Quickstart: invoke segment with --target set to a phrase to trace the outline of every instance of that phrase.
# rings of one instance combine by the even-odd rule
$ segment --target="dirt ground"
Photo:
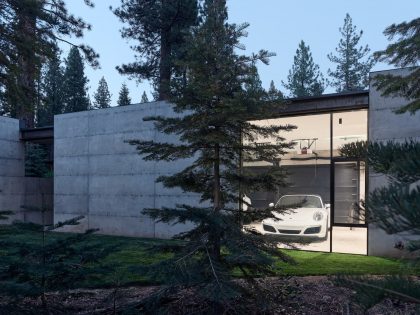
[[[276,278],[269,278],[261,281],[262,286],[276,293],[286,289],[289,293],[285,295],[281,294],[270,310],[264,314],[275,314],[288,315],[303,314],[307,315],[330,314],[356,315],[360,314],[377,315],[406,315],[417,314],[416,305],[387,299],[364,312],[360,305],[354,302],[355,292],[347,288],[337,287],[326,277],[315,276],[313,277],[294,277],[286,279]],[[64,293],[50,293],[47,297],[50,309],[49,314],[101,315],[114,314],[114,309],[118,310],[123,306],[147,297],[159,288],[155,286],[147,287],[129,287],[120,289],[116,291],[112,289],[88,290],[75,290]],[[186,309],[200,310],[200,302],[192,292],[185,292],[182,297],[175,297],[172,301],[170,314],[187,314]],[[25,309],[33,311],[39,307],[39,301],[27,299],[22,303]],[[247,314],[262,314],[255,306],[249,305]],[[1,311],[7,301],[0,299],[0,315],[7,314]],[[36,312],[30,314],[42,314]],[[24,314],[19,312],[15,314]]]

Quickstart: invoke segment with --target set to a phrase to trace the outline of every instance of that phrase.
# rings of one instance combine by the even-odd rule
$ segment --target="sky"
[[[250,24],[247,37],[241,41],[246,47],[246,55],[264,49],[277,54],[271,60],[269,65],[258,64],[259,73],[264,87],[268,89],[271,79],[275,82],[276,87],[285,92],[282,81],[286,81],[288,72],[293,63],[293,57],[301,39],[310,47],[314,61],[318,64],[322,73],[327,77],[327,70],[335,67],[327,58],[327,54],[334,51],[341,37],[338,29],[343,25],[345,14],[349,13],[358,29],[364,32],[359,44],[364,45],[368,44],[372,52],[384,49],[389,42],[382,31],[391,24],[411,20],[418,17],[420,12],[420,0],[255,0],[228,0],[229,22],[238,24],[246,22]],[[133,103],[139,103],[142,94],[145,90],[150,100],[152,88],[149,82],[145,81],[140,83],[119,74],[115,66],[134,61],[134,53],[130,48],[130,42],[120,37],[120,29],[124,26],[108,7],[118,7],[122,0],[94,0],[95,5],[93,9],[86,6],[82,0],[66,0],[67,6],[70,12],[92,24],[92,30],[87,32],[81,41],[93,47],[100,55],[100,69],[93,69],[86,64],[85,73],[89,80],[89,93],[92,98],[102,76],[106,78],[112,97],[112,106],[116,105],[121,85],[125,82],[128,86]],[[389,65],[381,63],[375,65],[372,71],[391,69]],[[62,43],[63,57],[67,55],[69,46]],[[323,93],[334,93],[333,88],[329,88]],[[73,40],[76,44],[79,40]]]

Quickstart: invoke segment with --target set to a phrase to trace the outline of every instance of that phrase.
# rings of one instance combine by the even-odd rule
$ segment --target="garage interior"
[[[301,249],[317,251],[362,254],[367,255],[368,235],[363,213],[360,207],[363,203],[367,188],[365,162],[360,159],[348,159],[340,155],[340,149],[343,145],[354,142],[367,140],[368,120],[368,110],[360,107],[343,110],[332,109],[321,114],[311,113],[294,113],[277,118],[255,121],[251,123],[262,125],[293,125],[297,128],[289,132],[283,132],[279,135],[287,141],[295,143],[293,149],[289,149],[285,155],[277,157],[271,161],[263,161],[250,157],[244,159],[241,167],[252,172],[258,172],[277,163],[287,172],[287,187],[278,187],[277,191],[248,192],[252,207],[257,209],[266,207],[271,203],[276,203],[282,195],[319,195],[325,205],[329,206],[329,226],[328,235],[323,239],[313,239],[306,237],[311,241],[308,245],[296,243],[291,245]],[[276,141],[274,139],[258,139],[257,146]],[[264,233],[261,222],[253,222],[252,227]]]

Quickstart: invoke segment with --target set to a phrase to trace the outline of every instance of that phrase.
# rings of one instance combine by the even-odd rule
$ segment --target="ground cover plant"
[[[114,248],[102,242],[87,241],[96,230],[88,230],[83,233],[58,235],[52,231],[69,225],[77,225],[82,217],[77,217],[72,219],[52,225],[17,222],[0,229],[0,293],[7,301],[0,307],[1,313],[20,314],[47,314],[54,313],[54,306],[51,310],[47,297],[47,293],[56,290],[62,291],[83,286],[86,281],[96,279],[113,270],[111,265],[105,265],[103,260]],[[41,304],[37,312],[23,307],[22,301],[27,298],[33,298],[41,300]]]
[[[62,314],[123,314],[139,301],[157,292],[165,281],[160,278],[151,278],[150,275],[134,272],[140,266],[149,266],[170,258],[174,254],[164,250],[168,245],[179,241],[90,234],[81,244],[72,243],[75,247],[73,253],[78,252],[84,248],[98,249],[103,248],[114,248],[113,252],[97,261],[98,266],[112,266],[112,269],[99,269],[94,265],[89,268],[97,271],[93,273],[87,272],[81,281],[71,281],[69,287],[67,281],[54,290],[51,286],[45,293],[49,309]],[[284,250],[296,263],[291,264],[275,259],[273,277],[265,279],[256,277],[256,280],[265,293],[265,298],[272,300],[277,314],[299,314],[303,312],[311,315],[321,311],[327,311],[331,314],[341,314],[350,302],[354,291],[335,286],[327,277],[337,275],[367,275],[376,276],[405,274],[410,275],[415,279],[420,273],[419,268],[412,268],[404,261],[393,259],[346,254]],[[17,229],[12,226],[4,226],[0,227],[0,238],[2,242],[10,244],[17,243],[36,248],[42,243],[42,236],[39,231],[28,229]],[[25,299],[20,299],[13,309],[4,300],[8,296],[3,294],[0,300],[0,313],[9,307],[9,314],[24,314],[21,310],[30,310],[40,315],[42,308],[42,301],[32,298],[30,293]],[[187,309],[196,308],[202,301],[191,291],[183,291],[175,297],[183,302],[178,304],[175,299],[168,302],[172,311],[177,310],[180,314]],[[0,247],[0,269],[8,258],[14,260],[22,257],[13,247]],[[59,244],[69,238],[79,237],[71,233],[51,232],[48,236],[50,244]],[[232,276],[234,282],[242,283],[243,275],[237,271],[233,271]],[[362,307],[352,303],[352,314],[361,314]],[[379,309],[387,309],[395,310],[396,306],[391,304],[380,305]],[[150,253],[150,248],[159,245],[160,252]],[[253,308],[259,307],[248,302],[246,307]],[[65,261],[64,266],[71,266],[72,261]],[[39,271],[35,271],[31,278],[39,275]],[[134,314],[142,313],[137,309]]]
[[[345,274],[357,274],[376,275],[397,274],[401,272],[413,275],[420,275],[420,269],[410,269],[404,260],[369,256],[334,253],[315,252],[296,250],[283,250],[295,260],[296,264],[291,265],[278,260],[275,264],[276,276],[311,276]],[[161,252],[151,256],[148,249],[155,245],[162,245],[177,241],[167,240],[100,235],[94,234],[89,237],[85,244],[99,246],[110,246],[117,249],[101,260],[107,265],[113,265],[122,275],[122,285],[130,285],[137,284],[141,285],[160,284],[155,280],[135,273],[130,269],[138,265],[146,265],[156,263],[172,255],[165,251],[163,246]],[[26,242],[29,246],[41,241],[40,233],[28,230],[17,230],[9,226],[0,226],[0,236],[3,241]],[[99,279],[90,278],[82,285],[86,287],[112,287],[115,275],[111,272],[105,274]],[[49,237],[55,240],[65,239],[72,233],[52,233]],[[9,255],[13,252],[5,247],[0,250],[0,255],[4,257]]]

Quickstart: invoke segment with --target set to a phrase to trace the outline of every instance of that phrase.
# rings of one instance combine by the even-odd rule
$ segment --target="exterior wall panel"
[[[420,114],[410,115],[410,113],[396,115],[393,111],[407,104],[407,101],[401,98],[385,97],[371,84],[369,95],[369,141],[390,141],[403,142],[410,139],[420,141]],[[418,239],[419,236],[405,234],[391,235],[387,234],[382,230],[371,225],[368,231],[368,254],[380,256],[400,256],[406,253],[394,248],[395,244],[400,241],[404,243],[410,239]],[[380,174],[376,174],[372,171],[369,172],[369,192],[377,188],[387,185],[386,177]],[[379,72],[381,74],[390,74],[403,75],[408,73],[407,69],[394,70]],[[372,73],[370,78],[372,82],[376,73]]]
[[[79,215],[85,216],[80,225],[66,228],[65,230],[81,231],[87,228],[99,229],[99,233],[132,236],[169,238],[175,234],[190,228],[190,225],[174,227],[166,224],[158,224],[143,214],[142,209],[165,206],[171,207],[177,203],[198,204],[198,195],[184,193],[179,189],[166,189],[159,183],[155,183],[156,178],[164,174],[173,174],[188,165],[188,161],[163,162],[145,161],[137,153],[134,147],[124,141],[133,139],[178,142],[177,137],[164,135],[157,132],[152,122],[144,122],[143,118],[156,115],[174,117],[174,113],[170,104],[163,102],[148,103],[61,115],[55,116],[55,158],[55,200],[54,205],[55,223]]]

